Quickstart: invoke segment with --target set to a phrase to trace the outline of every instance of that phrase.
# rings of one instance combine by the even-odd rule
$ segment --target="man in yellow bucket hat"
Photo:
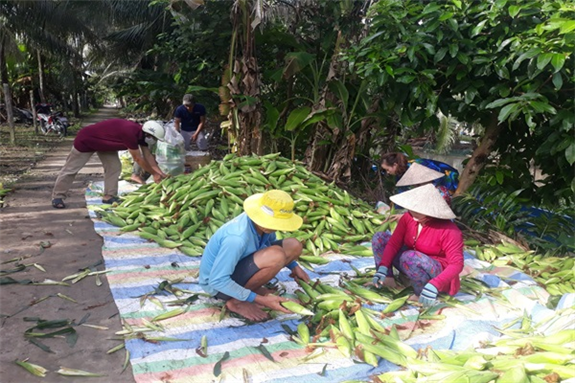
[[[253,321],[260,321],[269,317],[261,306],[287,313],[291,312],[280,304],[288,299],[271,294],[271,291],[263,287],[285,267],[291,269],[291,277],[309,281],[309,275],[298,265],[297,260],[302,252],[302,243],[294,237],[276,241],[275,231],[296,231],[302,224],[302,218],[295,214],[293,210],[294,203],[290,195],[280,190],[272,190],[250,196],[244,202],[244,212],[218,229],[210,239],[204,251],[200,266],[199,283],[206,292],[219,299],[225,300],[227,309]]]

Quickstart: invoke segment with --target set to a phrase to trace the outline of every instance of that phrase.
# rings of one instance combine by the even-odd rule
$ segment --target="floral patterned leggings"
[[[440,263],[425,254],[415,250],[409,250],[404,246],[395,256],[393,260],[392,265],[402,273],[406,275],[410,280],[416,295],[420,294],[423,288],[430,280],[438,275],[442,272],[442,267]],[[372,247],[376,268],[378,267],[386,245],[391,237],[391,233],[387,231],[385,232],[376,232],[372,239]],[[388,276],[393,276],[392,267],[388,267]]]

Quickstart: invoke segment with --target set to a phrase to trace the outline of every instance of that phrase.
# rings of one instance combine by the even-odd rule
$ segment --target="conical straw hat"
[[[416,163],[412,163],[408,169],[396,184],[398,186],[404,186],[415,185],[424,183],[432,181],[443,177],[445,174]]]
[[[442,219],[452,219],[456,217],[451,209],[434,185],[430,184],[427,184],[396,195],[391,196],[390,200],[408,210],[431,217]]]

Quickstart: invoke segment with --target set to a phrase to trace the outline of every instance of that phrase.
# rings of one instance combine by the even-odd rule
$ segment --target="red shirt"
[[[439,262],[442,266],[443,271],[436,277],[428,281],[441,292],[445,292],[454,296],[460,289],[459,274],[462,270],[464,265],[463,256],[463,240],[462,233],[452,221],[433,218],[424,224],[418,237],[417,234],[418,224],[409,213],[404,213],[384,250],[380,264],[389,268],[392,264],[394,258],[405,244],[410,250],[416,250]]]
[[[140,124],[128,120],[120,119],[109,119],[83,128],[79,131],[74,141],[74,146],[79,152],[117,151],[130,149],[137,150],[141,144],[145,146],[144,134]]]

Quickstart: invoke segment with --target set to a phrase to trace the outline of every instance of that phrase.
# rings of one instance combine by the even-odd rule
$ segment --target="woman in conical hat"
[[[381,168],[388,174],[396,176],[397,188],[398,193],[404,192],[415,186],[428,182],[432,182],[440,192],[446,201],[450,204],[451,198],[458,186],[459,173],[455,168],[445,163],[435,160],[419,158],[410,161],[405,154],[395,152],[382,155],[381,160]],[[415,164],[419,165],[416,170],[411,169]]]
[[[253,321],[259,321],[267,318],[268,314],[262,310],[264,306],[274,310],[289,312],[280,304],[289,299],[274,295],[263,287],[285,267],[291,270],[291,277],[309,282],[309,277],[296,261],[302,253],[302,243],[295,238],[287,238],[277,241],[275,231],[295,231],[302,225],[303,219],[293,212],[294,202],[289,194],[281,190],[270,190],[248,197],[244,202],[244,212],[218,229],[210,239],[204,251],[200,266],[199,283],[208,294],[225,301],[227,309]]]
[[[409,279],[420,302],[425,306],[431,306],[440,292],[456,295],[460,287],[459,274],[463,268],[463,239],[461,231],[451,220],[456,216],[435,187],[430,183],[390,197],[391,201],[409,210],[401,217],[393,234],[386,232],[378,232],[373,236],[372,245],[377,270],[372,283],[378,287],[396,287],[392,271],[392,265]]]

